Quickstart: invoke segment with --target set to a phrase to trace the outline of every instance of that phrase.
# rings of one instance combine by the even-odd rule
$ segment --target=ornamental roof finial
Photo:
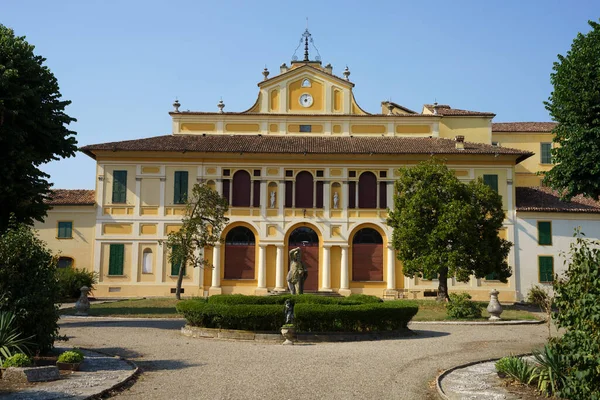
[[[315,45],[311,34],[308,28],[308,17],[306,27],[306,28],[300,39],[300,42],[296,49],[292,58],[292,62],[298,62],[298,58],[296,55],[296,53],[300,47],[300,46],[304,45],[304,58],[302,62],[311,62],[309,54],[309,44],[312,45],[317,54],[313,61],[321,63],[321,58],[318,50]]]

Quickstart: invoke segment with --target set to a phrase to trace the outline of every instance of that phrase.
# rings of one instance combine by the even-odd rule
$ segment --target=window
[[[181,266],[181,259],[178,257],[174,257],[171,262],[171,276],[178,276]],[[179,250],[179,246],[178,245],[174,245],[173,247],[172,245],[172,253]],[[183,271],[183,275],[185,275],[185,267],[184,265]]]
[[[109,268],[108,275],[123,275],[124,257],[124,244],[110,244],[109,257]]]
[[[148,274],[152,273],[152,251],[150,248],[146,248],[143,252],[142,267],[142,273]]]
[[[251,201],[250,197],[251,179],[250,175],[247,171],[243,170],[236,171],[233,176],[232,199],[231,205],[235,207],[250,207]]]
[[[253,233],[249,228],[242,226],[238,226],[233,228],[227,233],[225,241],[224,279],[255,279],[255,237]]]
[[[537,222],[538,228],[538,244],[541,245],[552,245],[552,240],[551,221],[539,221]]]
[[[491,273],[485,276],[485,280],[498,280],[498,273],[494,272]]]
[[[304,79],[302,82],[301,86],[304,87],[311,87],[311,83],[309,79]]]
[[[230,169],[223,169],[223,176],[230,176]]]
[[[185,204],[187,200],[188,190],[188,171],[175,171],[174,178],[174,204]]]
[[[295,187],[295,208],[313,208],[313,203],[314,185],[313,176],[310,172],[306,171],[300,171],[296,176]]]
[[[539,268],[539,279],[540,283],[549,283],[553,282],[554,277],[553,264],[553,256],[538,256]]]
[[[365,172],[360,175],[359,179],[358,196],[358,208],[368,209],[372,209],[377,208],[377,179],[374,173],[369,172]]]
[[[304,133],[310,133],[312,128],[312,126],[310,125],[300,125],[299,128],[299,132]]]
[[[114,171],[113,174],[112,200],[112,203],[126,203],[127,181],[127,171],[118,170],[120,171]]]
[[[541,149],[540,153],[541,159],[541,163],[544,164],[552,164],[552,158],[551,153],[552,143],[541,143],[540,145]]]
[[[57,268],[61,269],[64,268],[72,268],[74,261],[72,258],[68,257],[59,257],[57,265]]]
[[[58,224],[58,233],[57,237],[60,238],[72,238],[72,222],[63,221],[59,221]]]
[[[489,174],[491,175],[484,174],[483,177],[483,182],[492,189],[496,192],[498,192],[498,175],[492,174],[494,175]]]

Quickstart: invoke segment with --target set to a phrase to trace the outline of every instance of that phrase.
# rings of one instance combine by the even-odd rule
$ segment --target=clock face
[[[300,96],[299,101],[300,105],[306,108],[312,106],[313,102],[313,98],[310,94],[306,93]]]

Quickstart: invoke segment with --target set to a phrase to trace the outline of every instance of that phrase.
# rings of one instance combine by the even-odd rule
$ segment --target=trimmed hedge
[[[208,301],[190,300],[182,301],[177,304],[177,311],[183,315],[189,325],[210,328],[262,331],[278,331],[284,323],[284,305],[285,299],[292,298],[295,302],[295,326],[299,332],[379,332],[405,329],[408,323],[418,311],[418,303],[406,300],[383,302],[375,297],[378,301],[374,302],[371,295],[363,298],[332,298],[309,295],[293,296],[252,296],[231,295],[227,296],[211,296]],[[240,303],[240,302],[265,301],[261,304]]]
[[[418,311],[418,305],[414,302],[400,300],[377,303],[369,303],[358,305],[332,305],[310,304],[297,304],[294,309],[295,319],[295,325],[298,331],[303,332],[379,332],[406,329],[408,323]]]
[[[307,303],[312,304],[333,304],[356,305],[368,303],[379,303],[384,301],[376,296],[363,295],[361,294],[354,294],[347,297],[330,297],[318,296],[310,294],[296,295],[258,296],[252,296],[237,294],[233,295],[215,295],[208,298],[208,303],[213,304],[226,304],[230,305],[251,304],[255,305],[278,304],[283,305],[288,298],[295,304]]]

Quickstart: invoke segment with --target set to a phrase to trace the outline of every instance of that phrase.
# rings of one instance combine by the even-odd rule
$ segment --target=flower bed
[[[284,323],[284,302],[290,298],[295,304],[294,315],[297,332],[379,332],[394,331],[406,329],[408,323],[418,310],[418,305],[414,302],[404,300],[383,302],[376,297],[360,295],[344,298],[324,297],[311,295],[287,296],[263,296],[224,295],[211,297],[207,300],[199,299],[182,301],[177,304],[177,311],[184,316],[188,325],[197,327],[272,332],[278,331]]]

